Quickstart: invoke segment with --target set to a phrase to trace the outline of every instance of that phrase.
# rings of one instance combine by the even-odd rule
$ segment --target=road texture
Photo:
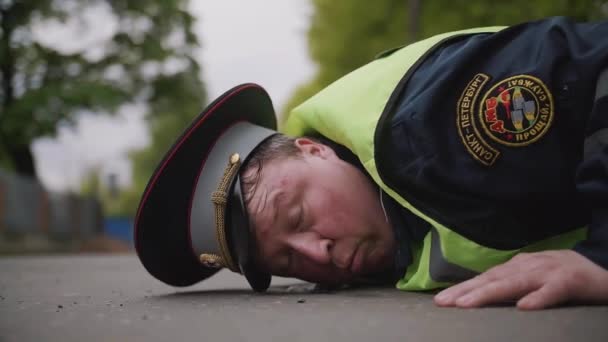
[[[0,259],[0,341],[290,341],[349,341],[511,341],[608,341],[608,306],[586,306],[561,308],[538,312],[522,312],[509,306],[469,310],[436,308],[432,302],[432,294],[406,293],[390,288],[372,288],[347,290],[330,293],[310,293],[308,285],[289,279],[275,279],[268,294],[256,294],[250,291],[244,279],[225,270],[203,283],[184,289],[166,286],[148,275],[134,255],[108,256],[98,255],[70,256],[4,257]]]

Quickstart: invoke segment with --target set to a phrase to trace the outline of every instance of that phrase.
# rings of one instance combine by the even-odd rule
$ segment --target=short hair
[[[241,184],[245,204],[248,205],[255,192],[264,165],[275,160],[294,158],[300,158],[301,152],[295,142],[297,138],[287,136],[280,133],[276,133],[265,140],[256,147],[250,154],[240,172]],[[365,170],[356,155],[344,146],[322,136],[320,135],[313,137],[307,136],[306,138],[322,144],[332,149],[339,158],[351,164],[361,170]]]
[[[296,138],[290,137],[280,133],[276,133],[265,140],[261,143],[251,152],[249,157],[245,164],[242,168],[240,173],[241,177],[241,184],[243,191],[244,202],[248,206],[250,199],[254,196],[261,173],[264,165],[274,160],[293,158],[298,158],[301,152],[295,143]]]

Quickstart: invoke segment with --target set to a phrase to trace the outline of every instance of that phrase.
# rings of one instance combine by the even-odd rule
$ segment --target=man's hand
[[[608,303],[608,271],[597,265],[578,253],[570,250],[561,250],[532,253],[520,253],[507,262],[492,268],[474,278],[446,289],[435,296],[435,303],[440,306],[454,306],[464,308],[478,307],[486,305],[510,301],[517,301],[517,307],[526,310],[542,309],[569,301],[601,303]]]

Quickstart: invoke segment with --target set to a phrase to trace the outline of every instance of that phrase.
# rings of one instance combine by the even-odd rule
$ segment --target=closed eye
[[[303,229],[303,222],[304,216],[303,209],[303,205],[300,205],[299,207],[298,214],[298,218],[296,222],[295,229],[298,233],[299,232]]]
[[[294,252],[292,248],[289,248],[287,252],[287,260],[285,268],[283,269],[285,276],[290,276],[293,266]],[[301,205],[298,210],[297,217],[297,219],[291,222],[295,222],[291,227],[292,231],[295,233],[299,233],[302,226],[302,210]]]
[[[300,232],[303,224],[303,210],[301,205],[296,208],[294,208],[291,212],[289,216],[288,221],[287,231],[292,233],[296,233]]]

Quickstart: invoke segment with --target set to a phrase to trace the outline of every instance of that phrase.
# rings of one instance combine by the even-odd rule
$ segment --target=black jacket
[[[386,106],[375,134],[375,145],[378,169],[386,184],[395,189],[423,212],[475,242],[497,249],[514,249],[583,226],[589,226],[589,238],[574,249],[608,270],[608,138],[608,94],[596,94],[598,75],[608,67],[608,22],[576,24],[564,18],[552,19],[515,26],[493,34],[477,34],[452,37],[439,44],[405,75]]]

